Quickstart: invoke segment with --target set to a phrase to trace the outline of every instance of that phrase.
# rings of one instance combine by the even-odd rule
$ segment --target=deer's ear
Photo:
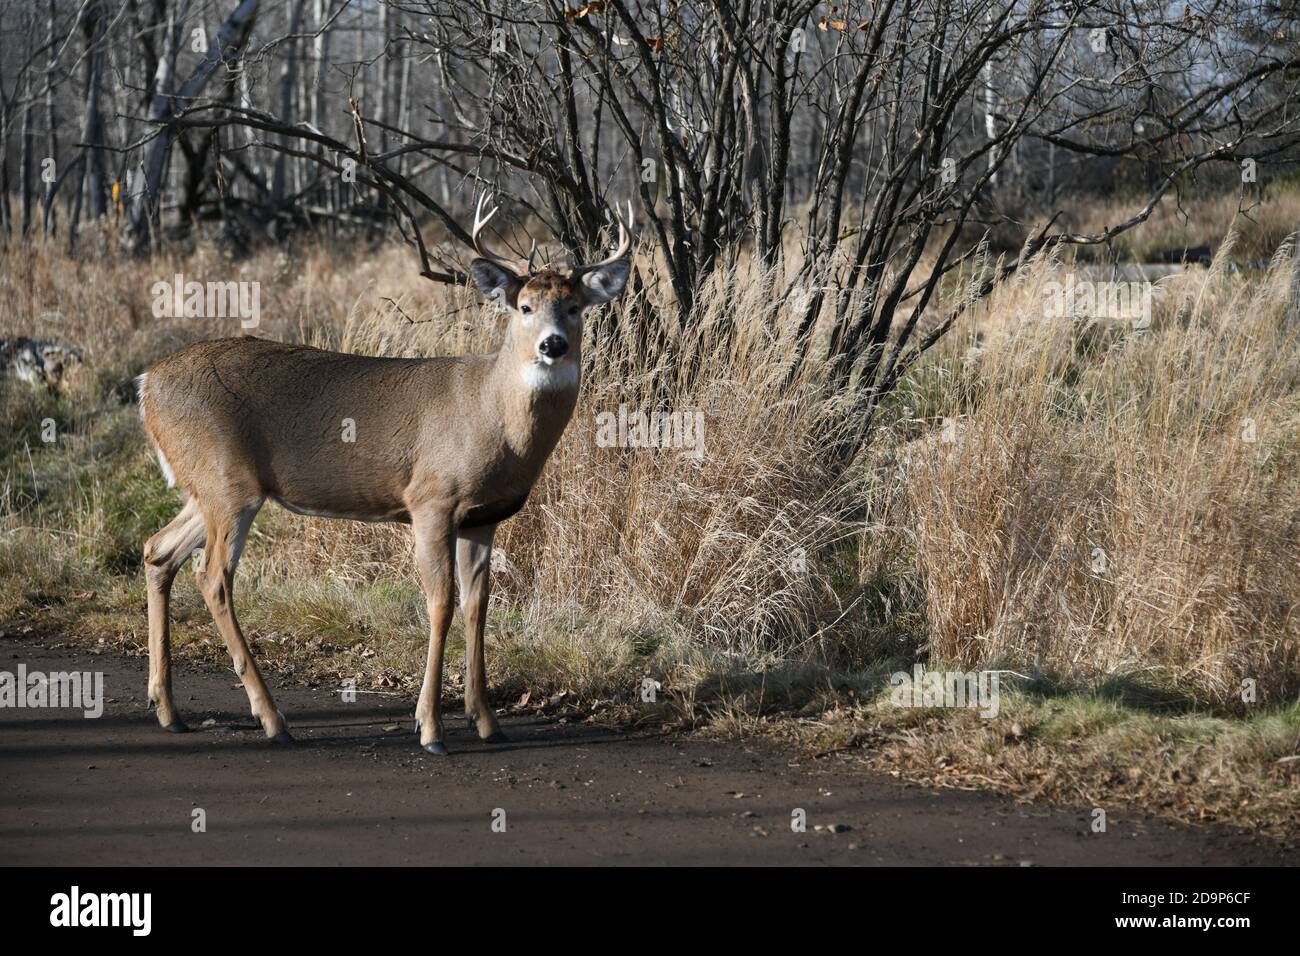
[[[626,259],[619,259],[592,271],[583,277],[583,285],[585,289],[588,305],[599,305],[611,301],[622,293],[630,274],[630,261]]]
[[[524,283],[519,276],[483,258],[475,258],[470,267],[470,276],[482,294],[487,297],[496,299],[513,308],[518,294]]]

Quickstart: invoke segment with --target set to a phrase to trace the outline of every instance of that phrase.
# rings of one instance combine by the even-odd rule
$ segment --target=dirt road
[[[433,758],[419,749],[411,729],[413,702],[362,695],[351,705],[320,689],[272,686],[299,744],[289,749],[268,743],[255,728],[233,674],[181,665],[175,674],[178,703],[195,733],[166,735],[143,707],[147,665],[141,660],[0,640],[0,671],[103,671],[106,706],[97,720],[67,709],[0,709],[0,864],[725,864],[1170,865],[1296,863],[1297,853],[1262,838],[1218,828],[1186,828],[1112,809],[1104,835],[1089,832],[1089,808],[1024,807],[998,795],[926,790],[853,769],[839,759],[801,759],[767,743],[717,742],[677,736],[626,734],[597,727],[509,717],[502,722],[511,743],[482,745],[459,719],[448,721],[450,758]],[[806,810],[807,833],[791,832],[795,808]],[[203,811],[207,832],[195,832],[196,809]],[[849,828],[835,833],[813,828],[834,824]]]

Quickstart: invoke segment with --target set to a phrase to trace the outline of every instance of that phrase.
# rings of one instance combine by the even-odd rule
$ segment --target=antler
[[[587,273],[601,268],[626,257],[630,253],[632,245],[631,225],[634,220],[634,214],[631,199],[627,204],[628,219],[626,225],[616,206],[612,207],[612,212],[619,225],[619,239],[617,247],[611,255],[596,263],[575,266],[572,271],[573,277],[579,277]]]
[[[500,208],[494,206],[487,214],[483,216],[483,208],[487,198],[486,194],[480,194],[476,207],[474,223],[471,234],[473,246],[479,256],[517,275],[519,270],[512,264],[510,260],[491,251],[483,242],[481,236],[482,231]],[[529,270],[531,273],[532,257],[530,252],[529,263]]]

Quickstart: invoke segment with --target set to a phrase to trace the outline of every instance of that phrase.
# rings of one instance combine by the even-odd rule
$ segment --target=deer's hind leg
[[[259,497],[234,506],[209,504],[204,511],[207,523],[207,544],[203,569],[198,572],[200,590],[231,656],[234,668],[248,695],[252,714],[259,720],[267,737],[279,743],[290,743],[294,740],[287,731],[284,718],[276,706],[261,676],[237,621],[233,600],[235,572],[252,523],[263,502]]]
[[[465,685],[465,713],[470,724],[483,740],[493,743],[504,742],[508,739],[500,729],[496,716],[488,703],[485,670],[484,635],[490,588],[490,563],[495,524],[487,527],[461,531],[458,536],[456,562],[461,606],[465,624],[467,675]]]
[[[147,589],[149,640],[149,665],[148,698],[155,706],[160,725],[170,732],[183,732],[188,729],[180,718],[174,703],[171,676],[169,609],[171,589],[177,572],[193,552],[205,544],[206,524],[197,502],[191,498],[171,521],[147,541],[143,555]]]

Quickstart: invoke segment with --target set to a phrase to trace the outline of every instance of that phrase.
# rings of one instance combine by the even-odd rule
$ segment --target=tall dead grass
[[[1205,194],[1187,189],[1159,204],[1141,227],[1117,236],[1108,250],[1121,260],[1148,261],[1154,256],[1207,246],[1215,251],[1230,233],[1234,236],[1233,259],[1246,263],[1266,263],[1295,230],[1300,217],[1300,191],[1293,180],[1242,187],[1242,192]],[[1061,221],[1070,229],[1084,233],[1100,233],[1135,214],[1143,206],[1143,199],[1133,198],[1102,202],[1091,200],[1070,205]]]
[[[1300,328],[1285,319],[1290,276],[1286,247],[1263,279],[1249,283],[1223,272],[1224,248],[1215,266],[1163,280],[1149,330],[1125,324],[1042,319],[1045,288],[1065,267],[1044,260],[980,306],[978,333],[949,342],[943,362],[951,373],[951,406],[960,410],[947,436],[918,456],[904,490],[915,530],[916,565],[923,579],[930,650],[940,658],[972,664],[996,662],[1084,679],[1131,678],[1221,704],[1240,706],[1251,681],[1260,700],[1293,700],[1300,668],[1300,475]]]

